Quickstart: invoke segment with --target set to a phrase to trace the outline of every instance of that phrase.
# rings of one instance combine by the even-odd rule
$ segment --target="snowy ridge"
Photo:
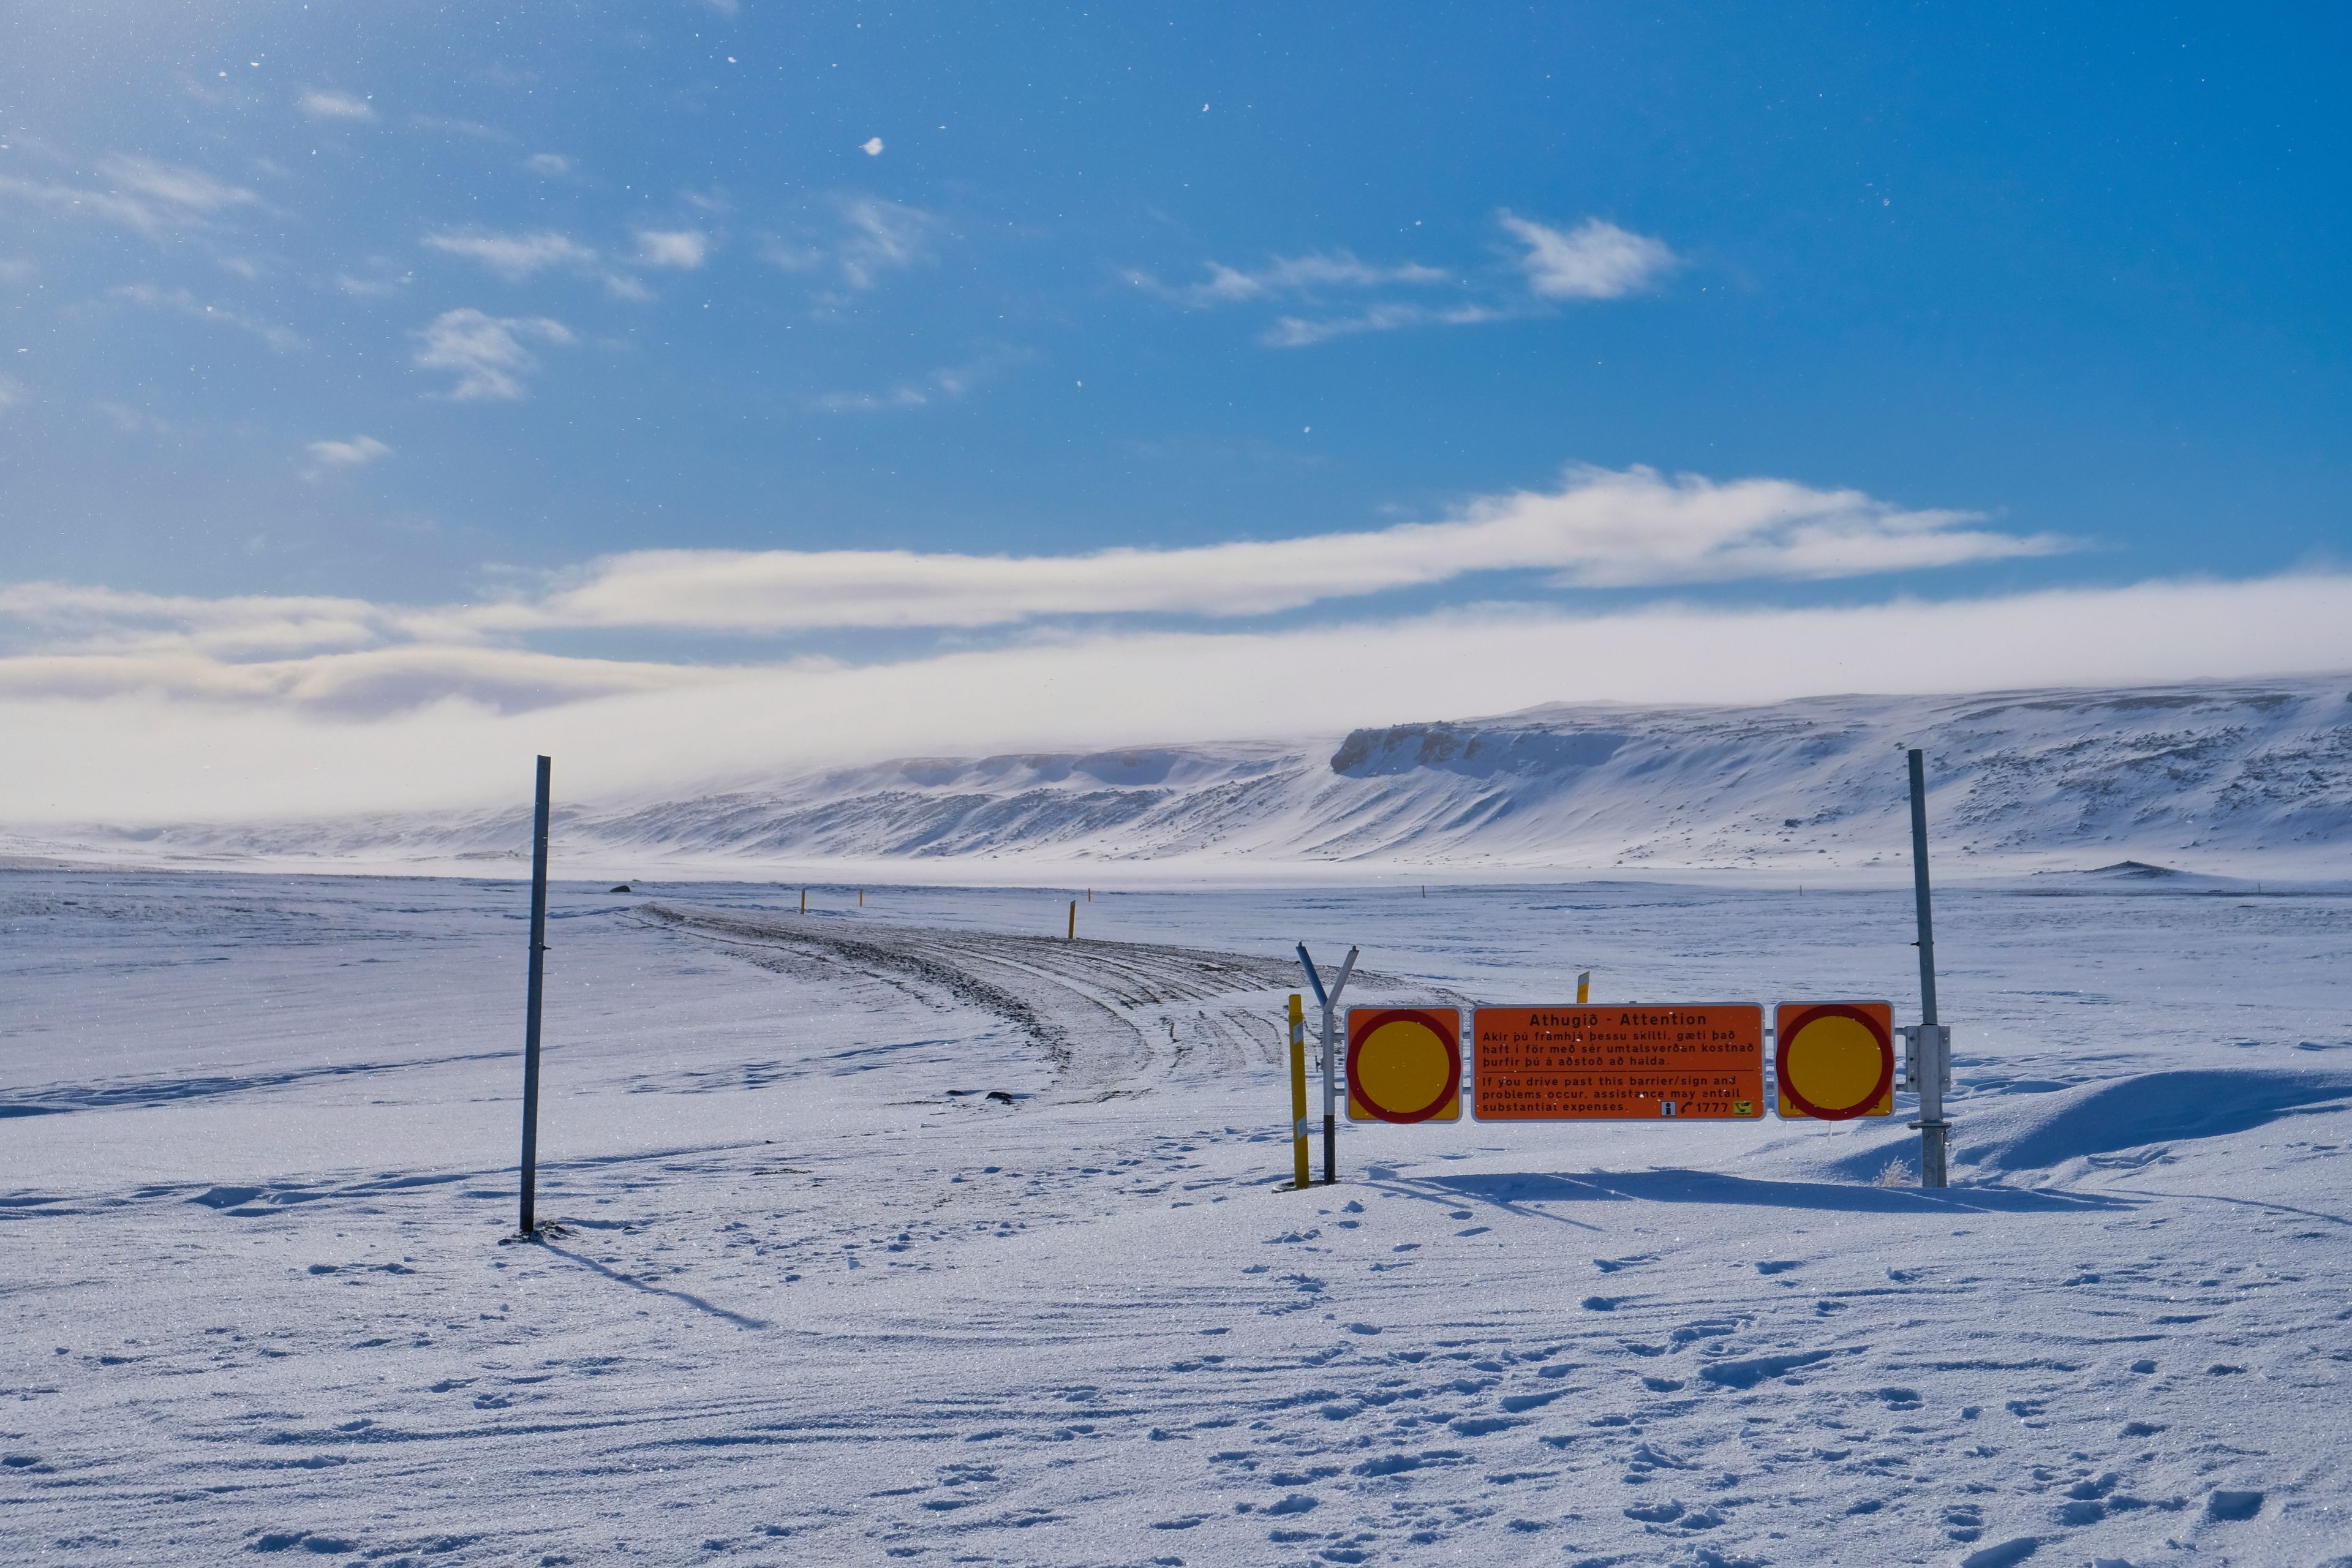
[[[1927,749],[1938,857],[1953,872],[2086,871],[2133,861],[2193,872],[2309,878],[2352,872],[2352,698],[2336,677],[2105,690],[2052,690],[1950,697],[1830,697],[1756,707],[1548,706],[1501,718],[1392,725],[1294,745],[1234,742],[959,759],[908,759],[670,798],[566,806],[558,818],[567,853],[646,867],[1013,862],[1034,867],[1163,863],[1203,872],[1308,866],[1469,870],[1765,868],[1797,876],[1890,869],[1908,863],[1902,746]],[[527,813],[125,830],[92,827],[60,847],[268,860],[508,861],[527,850]]]

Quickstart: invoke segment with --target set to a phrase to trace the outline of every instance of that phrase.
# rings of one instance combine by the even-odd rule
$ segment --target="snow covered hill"
[[[1903,746],[1927,750],[1937,858],[1956,874],[2101,869],[2134,862],[2181,872],[2307,879],[2352,875],[2352,682],[2342,677],[2106,690],[2049,690],[1951,697],[1830,697],[1747,708],[1554,704],[1500,718],[1402,724],[1297,743],[1182,744],[1090,752],[908,759],[658,799],[564,805],[557,831],[567,859],[647,876],[688,868],[845,867],[940,876],[1081,874],[1092,864],[1218,877],[1328,868],[1486,874],[1572,869],[1765,869],[1794,877],[1891,872],[1908,864]],[[32,848],[169,859],[505,866],[527,853],[527,808],[463,816],[116,830],[100,826]]]

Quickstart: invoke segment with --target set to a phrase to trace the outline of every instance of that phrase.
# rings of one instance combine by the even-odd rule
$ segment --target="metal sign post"
[[[528,973],[520,1193],[520,1234],[527,1237],[535,1234],[535,1173],[547,902],[547,876],[551,796],[551,758],[538,756],[533,838],[533,859]]]
[[[1303,942],[1297,948],[1297,955],[1321,1010],[1321,1063],[1323,1077],[1324,1142],[1324,1184],[1333,1184],[1336,1177],[1337,1078],[1335,1053],[1336,1008],[1340,995],[1357,961],[1360,949],[1351,946],[1333,984],[1327,991]]]
[[[1918,949],[1921,983],[1921,1025],[1910,1033],[1911,1084],[1920,1094],[1921,1182],[1924,1189],[1948,1186],[1948,1122],[1943,1116],[1942,1089],[1948,1086],[1949,1068],[1949,1029],[1938,1026],[1930,893],[1923,752],[1913,748],[1907,752]]]

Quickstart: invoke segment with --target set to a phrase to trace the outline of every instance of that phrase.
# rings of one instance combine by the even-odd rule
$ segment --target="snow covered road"
[[[26,871],[0,877],[1,1238],[0,1561],[224,1561],[286,1550],[364,1562],[1940,1563],[2352,1564],[2347,1468],[2352,1042],[2333,964],[2352,921],[2344,899],[1959,889],[1940,906],[1948,1007],[1961,1025],[1956,1188],[1933,1195],[1870,1184],[1911,1142],[1899,1126],[1349,1128],[1339,1186],[1290,1193],[1278,1039],[1290,942],[1367,952],[1349,1000],[1563,996],[1577,966],[1599,964],[1601,997],[1890,994],[1909,1016],[1904,897],[1654,886],[1113,895],[1081,904],[1081,942],[1057,942],[1066,893],[896,889],[796,915],[793,890],[740,885],[557,890],[540,1206],[566,1228],[544,1245],[500,1245],[511,1224],[524,899],[511,883]]]

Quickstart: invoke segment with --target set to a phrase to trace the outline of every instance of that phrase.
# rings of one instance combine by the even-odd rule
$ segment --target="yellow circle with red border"
[[[1448,1031],[1442,1018],[1422,1010],[1381,1014],[1351,1030],[1347,1068],[1351,1112],[1395,1124],[1458,1118],[1461,1071],[1458,1026]]]
[[[1858,1008],[1838,1004],[1811,1008],[1792,1021],[1775,1053],[1782,1096],[1805,1113],[1819,1119],[1845,1120],[1866,1114],[1884,1099],[1892,1086],[1894,1058],[1891,1040],[1874,1017]]]

